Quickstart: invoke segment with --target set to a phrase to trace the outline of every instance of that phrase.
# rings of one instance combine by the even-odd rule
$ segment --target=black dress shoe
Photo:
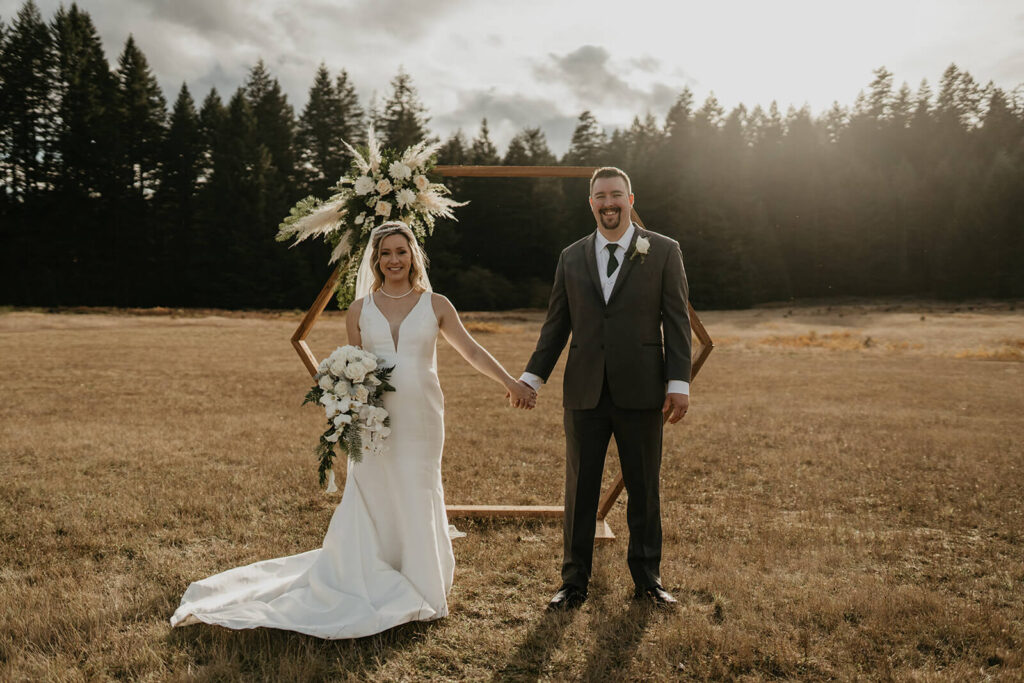
[[[676,608],[680,603],[660,585],[656,585],[643,589],[636,587],[633,598],[639,600],[647,601],[660,608]]]
[[[547,611],[551,612],[558,611],[568,611],[577,609],[587,600],[587,591],[571,584],[565,584],[557,591],[547,606]]]

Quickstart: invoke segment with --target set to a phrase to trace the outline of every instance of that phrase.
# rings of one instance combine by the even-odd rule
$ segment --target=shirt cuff
[[[524,372],[519,379],[527,384],[538,393],[544,381],[538,376],[528,372]]]
[[[674,393],[678,394],[689,395],[689,382],[678,380],[669,380],[666,393]]]

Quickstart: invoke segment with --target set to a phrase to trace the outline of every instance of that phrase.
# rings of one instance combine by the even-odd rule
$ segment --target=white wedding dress
[[[405,622],[436,620],[447,615],[446,597],[453,583],[454,561],[443,496],[441,462],[444,437],[443,398],[436,370],[436,340],[438,329],[429,292],[424,292],[399,327],[397,349],[389,325],[370,295],[365,298],[359,322],[363,348],[396,365],[390,381],[397,390],[385,394],[384,405],[390,414],[392,431],[381,456],[366,455],[360,463],[349,462],[343,497],[333,516],[320,549],[236,568],[190,584],[170,622],[173,627],[202,622],[238,629],[265,627],[291,630],[326,639],[356,638],[378,633]]]

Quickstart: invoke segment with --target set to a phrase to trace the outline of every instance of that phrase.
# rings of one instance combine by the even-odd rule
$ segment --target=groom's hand
[[[688,395],[676,393],[668,393],[663,406],[663,412],[665,421],[674,424],[680,421],[686,415],[688,408]]]
[[[536,403],[537,392],[526,382],[519,380],[511,388],[507,390],[506,397],[510,401],[510,406],[529,410],[535,407]]]

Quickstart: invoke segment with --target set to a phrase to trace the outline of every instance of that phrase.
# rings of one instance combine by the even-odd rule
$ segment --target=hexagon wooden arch
[[[439,165],[433,170],[439,175],[447,177],[530,178],[546,177],[567,178],[589,178],[598,167],[561,166],[451,166]],[[291,342],[311,376],[317,372],[318,362],[305,341],[311,329],[333,296],[340,274],[341,264],[334,270],[291,338]],[[446,505],[448,518],[470,517],[563,517],[564,506],[478,505]],[[603,541],[613,540],[615,536],[605,519],[624,488],[624,482],[621,474],[601,498],[597,516],[596,540]],[[687,301],[693,333],[700,342],[699,352],[692,362],[691,381],[695,378],[713,348],[713,342],[692,306]],[[645,228],[635,209],[631,213],[632,221]]]

